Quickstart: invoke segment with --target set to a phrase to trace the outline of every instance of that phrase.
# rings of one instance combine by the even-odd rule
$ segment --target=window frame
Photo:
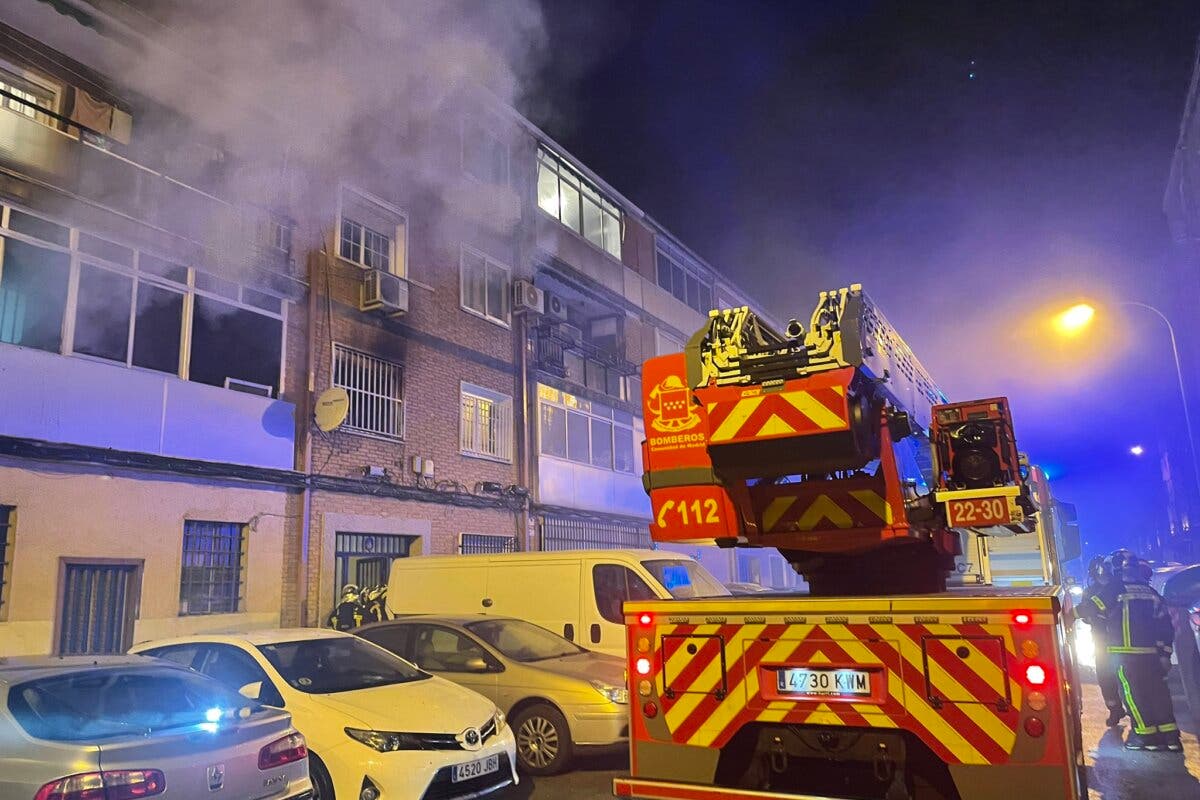
[[[181,555],[179,581],[179,617],[194,617],[244,613],[246,609],[246,599],[248,580],[249,522],[238,522],[194,519],[184,519],[180,550]],[[198,611],[184,608],[184,602],[191,599],[186,593],[187,587],[206,586],[211,588],[217,585],[210,577],[204,580],[185,580],[186,559],[188,555],[189,525],[204,526],[213,526],[217,529],[207,535],[212,538],[219,533],[220,528],[233,527],[237,529],[236,540],[237,544],[235,578],[232,609],[213,611],[211,601],[207,611]],[[210,563],[191,566],[209,570],[217,568],[211,560],[228,552],[211,547],[207,550],[192,549],[191,554],[202,557],[207,556]],[[199,540],[204,534],[196,530],[191,536]],[[221,535],[228,540],[236,537]]]
[[[486,533],[471,531],[463,531],[458,534],[458,541],[457,550],[458,554],[464,554],[464,548],[466,537],[477,537],[484,539],[503,542],[506,546],[498,550],[472,550],[470,554],[479,554],[483,553],[498,554],[517,552],[517,536],[510,534]],[[506,547],[511,542],[511,548]]]
[[[510,395],[460,380],[459,401],[459,432],[460,454],[466,457],[475,458],[509,464],[513,463],[513,457],[515,434],[513,426],[513,399]],[[465,425],[465,403],[467,397],[492,404],[494,409],[499,412],[498,421],[492,424],[498,425],[497,446],[498,453],[491,453],[485,450],[467,446],[467,433]],[[482,440],[482,428],[474,428],[477,434],[471,437],[473,443]],[[479,426],[480,421],[479,408],[477,404],[473,420],[473,426]]]
[[[223,279],[178,259],[116,241],[107,236],[61,222],[43,214],[4,202],[0,207],[0,282],[2,284],[5,242],[10,239],[31,246],[64,254],[69,258],[67,288],[63,306],[63,317],[58,351],[51,351],[59,355],[190,381],[191,348],[193,344],[195,297],[206,297],[280,322],[280,355],[276,379],[279,390],[275,397],[282,396],[286,371],[289,300],[262,287],[250,286]],[[133,279],[128,336],[124,362],[75,351],[74,347],[76,320],[79,310],[79,278],[85,264]],[[137,316],[140,288],[144,283],[181,296],[179,347],[176,370],[169,372],[133,364],[134,348],[137,339]],[[67,245],[49,241],[11,228],[12,210],[66,230]],[[132,264],[123,264],[80,250],[80,237],[84,234],[132,251]],[[142,268],[143,257],[178,267],[184,273],[179,281]],[[234,296],[218,293],[198,286],[197,276],[209,276],[227,283],[233,290]],[[248,294],[274,298],[279,301],[279,311],[273,311],[246,300]]]
[[[619,475],[633,475],[638,471],[637,452],[638,432],[636,418],[609,406],[578,397],[544,384],[539,384],[537,394],[537,452],[539,456],[567,462]],[[547,440],[543,433],[543,406],[562,412],[564,423],[564,456],[546,451]],[[570,439],[571,414],[582,417],[586,420],[587,438],[587,459],[571,458]],[[609,466],[599,466],[594,463],[593,433],[596,421],[607,423],[609,434]],[[617,469],[617,445],[616,438],[619,431],[632,436],[634,451],[629,470]]]
[[[513,280],[511,267],[479,250],[463,243],[460,247],[459,277],[460,291],[460,308],[467,313],[506,329],[511,329],[512,302],[511,297]],[[484,310],[480,311],[469,305],[467,299],[467,284],[465,272],[466,260],[469,255],[483,260],[483,288]],[[505,273],[501,293],[501,301],[504,307],[504,317],[492,316],[487,310],[488,300],[488,275],[489,267],[493,267]]]
[[[655,284],[669,295],[697,313],[707,315],[712,308],[703,308],[706,297],[710,307],[716,302],[717,287],[714,279],[681,250],[660,235],[655,237]],[[695,305],[689,300],[689,281],[694,281],[697,295]],[[675,284],[675,272],[681,274],[681,286],[677,295]],[[671,286],[663,286],[664,270],[671,279]]]
[[[331,344],[330,385],[345,388],[350,396],[351,410],[346,420],[338,430],[354,435],[394,442],[404,442],[407,426],[407,402],[406,398],[407,378],[407,368],[404,363],[381,357],[335,340]],[[399,398],[388,398],[383,395],[373,391],[350,386],[337,382],[338,349],[397,369],[399,374]],[[375,396],[399,405],[398,424],[400,430],[396,433],[391,433],[358,427],[350,424],[353,413],[354,396],[356,392]]]
[[[535,159],[537,170],[534,185],[534,204],[544,213],[554,218],[563,226],[610,258],[621,264],[626,230],[624,209],[596,184],[585,176],[564,158],[556,154],[545,145],[539,143]],[[556,199],[557,213],[550,212],[542,205],[540,195],[541,171],[544,166],[554,173],[556,184]],[[600,215],[602,243],[596,243],[586,232],[584,205],[585,199],[593,205]],[[575,216],[578,221],[578,227],[564,219],[563,188],[564,181],[576,194]],[[608,219],[614,220],[616,227],[615,253],[608,248]]]
[[[370,231],[378,235],[387,236],[389,242],[388,255],[388,273],[407,280],[409,271],[408,257],[410,217],[403,209],[369,192],[347,184],[340,184],[338,191],[333,253],[343,262],[362,269],[380,269],[365,263],[365,232]],[[348,258],[342,254],[342,228],[346,219],[347,193],[356,196],[358,201],[367,206],[373,206],[385,216],[395,218],[395,224],[389,237],[385,232],[376,231],[365,224],[351,218],[351,222],[359,226],[360,234],[358,259]],[[402,259],[397,259],[397,243],[402,244]],[[402,228],[404,237],[399,236]]]
[[[10,601],[10,593],[16,543],[16,521],[17,511],[15,505],[0,503],[0,622],[7,620]]]
[[[66,87],[63,83],[41,73],[37,72],[8,60],[0,58],[0,72],[6,72],[43,90],[51,96],[51,102],[44,107],[57,114],[61,114]],[[0,110],[6,109],[19,114],[55,130],[60,130],[60,123],[52,117],[41,118],[41,112],[34,111],[32,115],[8,107],[9,98],[0,98]]]

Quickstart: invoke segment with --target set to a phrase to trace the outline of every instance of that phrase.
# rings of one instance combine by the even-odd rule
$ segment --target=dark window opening
[[[194,381],[223,388],[227,377],[273,387],[278,396],[282,338],[282,321],[229,305],[208,297],[196,296],[191,348],[190,377]]]
[[[133,285],[133,278],[85,263],[80,266],[73,351],[124,363],[127,357]]]
[[[137,306],[132,361],[135,366],[178,375],[184,295],[180,293],[140,281],[138,288]]]
[[[67,254],[49,250],[11,239],[5,239],[3,264],[0,268],[0,342],[35,348],[51,352],[60,352],[62,345],[62,326],[66,303],[71,259]]]

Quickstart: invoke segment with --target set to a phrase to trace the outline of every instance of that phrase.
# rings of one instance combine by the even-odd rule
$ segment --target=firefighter
[[[361,604],[363,621],[368,623],[383,621],[389,619],[386,607],[386,585],[378,585],[363,591],[361,595]]]
[[[362,624],[363,617],[359,586],[350,582],[342,588],[340,600],[329,618],[329,626],[339,631],[348,631]]]
[[[1115,605],[1105,616],[1108,648],[1132,723],[1132,730],[1125,743],[1125,749],[1159,751],[1164,750],[1181,751],[1182,747],[1164,669],[1164,660],[1168,667],[1174,630],[1162,597],[1144,579],[1144,562],[1128,551],[1117,551],[1112,558],[1114,574],[1123,584]]]
[[[1117,674],[1108,653],[1108,641],[1106,636],[1107,618],[1109,610],[1116,607],[1122,586],[1113,574],[1111,563],[1103,556],[1098,555],[1092,558],[1088,566],[1088,586],[1076,609],[1077,616],[1090,626],[1094,645],[1096,675],[1108,713],[1106,723],[1107,727],[1116,727],[1126,714]]]

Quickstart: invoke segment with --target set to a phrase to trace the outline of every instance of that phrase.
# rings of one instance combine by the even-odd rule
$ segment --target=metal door
[[[61,594],[56,653],[62,655],[118,654],[126,652],[133,643],[133,625],[140,598],[140,562],[98,563],[63,561],[60,575]]]

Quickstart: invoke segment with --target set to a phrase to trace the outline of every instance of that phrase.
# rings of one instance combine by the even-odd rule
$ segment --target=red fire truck
[[[896,800],[1010,800],[1015,796],[1076,800],[1086,797],[1076,683],[1066,618],[1068,598],[1058,587],[945,589],[965,530],[994,538],[1032,531],[1039,511],[1016,447],[1008,404],[1004,397],[950,404],[900,337],[858,286],[822,293],[807,325],[793,320],[781,334],[744,308],[715,312],[682,353],[654,358],[644,365],[645,483],[653,508],[652,536],[657,542],[714,541],[724,546],[776,548],[808,582],[811,594],[626,603],[631,691],[631,775],[614,782],[616,796],[667,800],[808,797]]]

